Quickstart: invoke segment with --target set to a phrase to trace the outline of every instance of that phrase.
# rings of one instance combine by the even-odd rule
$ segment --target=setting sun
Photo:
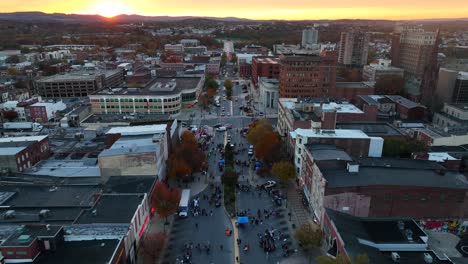
[[[127,5],[123,3],[115,1],[109,1],[107,2],[103,2],[99,3],[94,6],[88,11],[85,13],[91,14],[95,14],[110,18],[121,14],[131,14],[133,13],[132,8],[131,8]]]

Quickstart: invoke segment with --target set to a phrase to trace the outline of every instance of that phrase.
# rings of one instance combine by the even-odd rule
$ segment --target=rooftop
[[[42,78],[37,80],[37,82],[61,82],[68,81],[66,82],[75,81],[93,81],[95,80],[97,76],[104,75],[107,77],[118,73],[122,71],[119,69],[113,69],[111,70],[93,70],[91,71],[87,70],[72,72],[64,74],[58,74]]]
[[[157,180],[157,177],[147,176],[111,176],[108,180],[104,185],[104,192],[109,193],[151,193],[153,186]]]
[[[0,245],[2,247],[10,246],[11,247],[26,247],[32,243],[36,239],[42,237],[55,237],[62,228],[62,226],[53,226],[51,225],[47,227],[44,225],[28,225],[26,226],[21,226]]]
[[[146,153],[153,152],[153,153],[157,151],[158,142],[153,142],[153,135],[144,135],[142,136],[127,136],[123,137],[118,140],[108,149],[103,150],[99,155],[99,157],[102,157],[118,155],[122,155],[130,153]]]
[[[42,161],[38,163],[33,167],[29,169],[24,171],[23,173],[31,175],[59,177],[63,178],[70,177],[100,177],[100,170],[96,158],[83,158],[79,160],[66,159],[68,160],[62,160],[50,159]]]
[[[321,144],[307,144],[303,146],[305,146],[311,154],[314,159],[314,160],[318,161],[329,160],[335,160],[352,161],[352,159],[344,150],[340,149],[338,149],[335,145]]]
[[[200,77],[158,77],[153,79],[150,83],[143,87],[127,88],[121,88],[105,89],[101,90],[96,93],[98,95],[107,95],[111,96],[118,95],[126,95],[130,96],[135,95],[153,95],[157,96],[172,95],[180,93],[186,90],[192,90],[196,89],[201,79]]]
[[[88,263],[99,264],[104,264],[111,263],[112,258],[118,247],[121,242],[119,239],[104,239],[102,240],[70,241],[65,242],[54,251],[48,251],[45,253],[40,255],[36,263],[37,264],[63,264],[65,259],[67,264],[84,264]]]
[[[15,193],[0,204],[2,206],[9,206],[9,208],[13,209],[17,207],[49,209],[53,207],[88,207],[92,205],[93,195],[101,190],[96,186],[59,186],[31,185],[27,184],[23,185],[18,184],[16,185],[6,185],[0,186],[0,193]]]
[[[121,134],[121,136],[128,136],[147,135],[162,134],[166,132],[166,130],[167,124],[159,124],[155,125],[150,125],[134,126],[114,127],[109,130],[106,134]]]
[[[101,195],[99,199],[93,208],[88,210],[83,211],[82,215],[78,218],[74,224],[95,224],[99,223],[116,224],[129,224],[131,221],[138,207],[142,203],[143,195],[139,194],[109,194],[107,195]]]
[[[337,123],[335,128],[342,129],[352,129],[361,130],[369,136],[373,137],[378,136],[378,137],[393,136],[403,136],[404,134],[399,130],[391,125],[387,123],[381,122],[351,122],[349,123]]]
[[[0,156],[13,155],[14,155],[22,151],[34,143],[33,141],[23,141],[21,142],[1,142],[0,145]]]
[[[279,64],[279,60],[278,58],[270,57],[255,57],[254,60],[258,63],[262,63],[275,64]]]
[[[426,108],[420,104],[414,102],[408,99],[398,95],[387,95],[385,96],[394,102],[409,108],[421,107]]]
[[[33,142],[40,141],[48,137],[48,135],[41,135],[39,136],[31,136],[13,137],[6,137],[0,138],[0,143],[9,142]]]
[[[429,158],[428,156],[428,160],[432,161],[443,162],[447,160],[458,160],[452,156],[448,153],[444,152],[428,152]]]
[[[374,88],[375,82],[369,81],[365,82],[336,82],[336,88],[350,88],[355,89],[370,88]]]
[[[326,213],[336,228],[345,246],[345,250],[349,256],[354,257],[359,254],[367,253],[371,263],[388,264],[392,264],[391,252],[397,252],[400,256],[400,264],[424,263],[424,253],[431,255],[433,258],[433,264],[444,264],[453,263],[449,260],[443,260],[438,258],[434,252],[426,249],[428,245],[424,242],[428,235],[412,220],[404,218],[365,218],[355,217],[347,214],[332,210],[326,208]],[[411,230],[411,240],[409,240],[405,230]],[[394,250],[388,248],[394,247]]]
[[[468,103],[447,103],[447,105],[451,106],[458,109],[462,111],[468,111]]]
[[[305,129],[304,129],[299,128],[294,131],[290,132],[292,137],[293,138],[294,138],[298,135],[311,138],[356,138],[365,139],[370,137],[360,130],[343,129],[327,130],[323,130]]]
[[[381,185],[396,186],[416,186],[423,187],[446,188],[464,189],[468,188],[468,181],[466,177],[460,173],[449,171],[444,171],[443,167],[434,162],[418,160],[376,159],[369,158],[360,160],[359,172],[355,173],[348,172],[346,168],[336,169],[329,169],[325,168],[321,171],[327,181],[327,185],[331,188]]]

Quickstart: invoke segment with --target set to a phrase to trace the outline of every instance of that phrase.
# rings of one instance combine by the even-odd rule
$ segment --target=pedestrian
[[[220,245],[220,250],[223,251],[223,245]]]
[[[213,216],[213,212],[214,211],[210,210],[210,216]]]
[[[195,226],[197,230],[198,228],[198,223],[195,223]]]
[[[237,255],[236,257],[236,261],[238,264],[239,261],[239,257]]]

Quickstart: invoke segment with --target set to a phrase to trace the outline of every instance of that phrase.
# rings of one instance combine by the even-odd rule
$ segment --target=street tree
[[[358,254],[354,260],[351,259],[346,256],[339,254],[336,258],[332,258],[327,256],[320,256],[316,258],[317,263],[320,264],[369,264],[370,262],[368,257],[367,254]]]
[[[280,161],[273,164],[271,172],[272,174],[273,175],[279,178],[281,182],[285,183],[289,180],[294,178],[296,174],[296,171],[294,165],[289,161]]]
[[[219,86],[217,81],[210,75],[207,75],[205,79],[205,88],[206,90],[211,89],[217,90]]]
[[[224,86],[226,90],[226,95],[227,97],[231,97],[232,96],[232,92],[233,84],[231,80],[230,79],[226,79],[224,83]]]
[[[167,235],[165,232],[151,233],[149,232],[144,234],[140,242],[140,248],[143,252],[143,258],[145,259],[145,263],[155,263],[158,258],[160,257],[163,250],[166,242],[167,242]]]
[[[388,76],[383,76],[378,79],[375,84],[375,90],[376,94],[389,95],[401,95],[403,92],[405,81],[403,77],[396,75],[386,75]]]
[[[311,223],[307,223],[303,225],[295,232],[295,237],[299,243],[299,244],[305,251],[309,252],[320,247],[322,242],[323,235],[322,232],[319,227]]]
[[[180,142],[174,149],[174,150],[169,157],[167,164],[169,177],[173,178],[182,179],[188,179],[188,176],[191,176],[193,172],[197,172],[204,168],[206,164],[206,156],[200,148],[197,140],[192,132],[188,131],[184,131],[180,138]]]
[[[179,189],[172,189],[167,186],[164,182],[157,182],[154,193],[151,200],[151,205],[155,208],[156,212],[160,217],[165,218],[167,224],[167,217],[177,211],[179,205],[181,194]]]
[[[254,127],[251,128],[247,136],[247,140],[250,144],[254,146],[255,150],[255,155],[260,159],[266,162],[271,163],[278,159],[280,155],[281,143],[280,137],[278,133],[274,131],[273,127],[264,119],[256,122]]]
[[[199,96],[198,101],[199,105],[204,109],[206,109],[208,107],[209,101],[209,97],[207,93],[204,93]]]

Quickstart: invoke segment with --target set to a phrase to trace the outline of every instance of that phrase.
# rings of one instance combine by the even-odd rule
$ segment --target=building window
[[[12,255],[15,253],[12,251],[7,251],[6,254],[8,255]]]
[[[297,163],[300,163],[300,158],[297,158]]]
[[[403,196],[403,200],[406,201],[410,200],[409,199],[409,195],[408,194],[404,194]]]
[[[19,255],[27,255],[27,251],[16,251],[16,254]]]
[[[442,203],[446,201],[446,197],[445,194],[441,193],[443,194],[440,194],[440,202]]]
[[[388,193],[384,195],[384,201],[387,202],[391,202],[392,198],[392,195],[389,193]]]

